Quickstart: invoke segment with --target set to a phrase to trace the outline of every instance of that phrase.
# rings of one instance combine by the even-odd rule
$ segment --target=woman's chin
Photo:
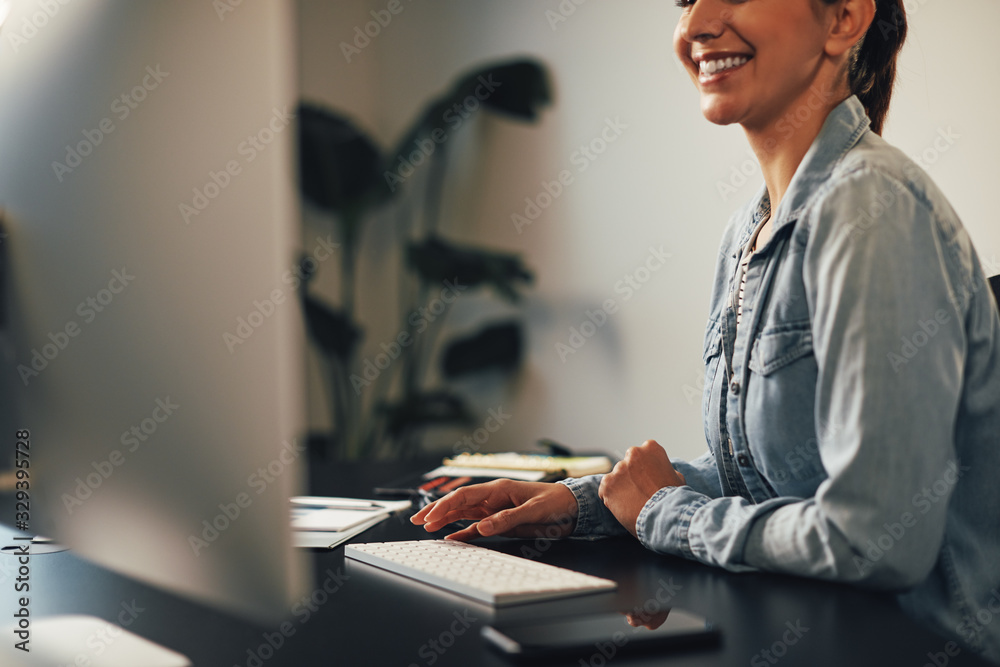
[[[718,125],[727,125],[738,122],[742,116],[742,109],[737,109],[734,103],[724,100],[720,100],[716,95],[702,95],[702,101],[701,108],[703,115],[708,121]]]

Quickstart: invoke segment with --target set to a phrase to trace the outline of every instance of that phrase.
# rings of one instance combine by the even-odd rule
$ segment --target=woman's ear
[[[838,57],[847,53],[864,37],[872,23],[876,12],[876,0],[844,0],[833,7],[834,15],[825,49],[828,56]]]

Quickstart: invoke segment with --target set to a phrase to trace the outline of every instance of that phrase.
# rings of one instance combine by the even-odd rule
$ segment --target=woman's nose
[[[725,28],[732,16],[732,10],[718,0],[697,0],[681,18],[680,33],[682,38],[689,43],[701,42],[718,37],[724,32]]]

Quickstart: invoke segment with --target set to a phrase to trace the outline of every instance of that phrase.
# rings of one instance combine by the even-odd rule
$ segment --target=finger
[[[496,487],[488,483],[462,487],[437,500],[422,518],[427,522],[438,521],[449,512],[460,509],[479,505],[496,494]]]
[[[646,441],[639,447],[642,449],[656,451],[665,451],[664,448],[656,441],[651,439]]]
[[[435,505],[437,501],[433,501],[422,508],[417,512],[410,518],[411,523],[419,525],[425,523],[424,519],[426,516]]]
[[[624,474],[622,471],[623,467],[621,462],[616,464],[611,473],[604,475],[599,485],[598,491],[598,495],[601,500],[605,501],[613,489],[621,480]]]
[[[456,521],[471,520],[477,521],[486,517],[494,513],[494,510],[481,506],[480,507],[466,508],[451,511],[444,515],[430,520],[425,520],[424,527],[430,532],[434,532]]]
[[[484,536],[508,534],[518,526],[525,524],[548,524],[550,518],[543,505],[533,500],[529,500],[522,505],[508,509],[507,508],[479,521],[478,531]]]
[[[413,516],[426,523],[438,521],[449,512],[459,509],[469,502],[469,496],[466,489],[471,487],[463,487],[454,491],[444,497],[439,498],[419,512]]]
[[[482,537],[477,528],[478,524],[473,524],[473,525],[445,536],[444,540],[459,541],[469,541],[477,538]]]

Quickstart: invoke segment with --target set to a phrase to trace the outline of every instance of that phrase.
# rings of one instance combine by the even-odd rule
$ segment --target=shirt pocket
[[[714,320],[709,322],[705,335],[703,352],[704,370],[704,376],[702,386],[702,416],[707,428],[711,399],[710,393],[713,386],[720,362],[722,349],[722,337],[721,324]],[[706,436],[711,442],[711,437],[706,430]]]
[[[796,361],[813,353],[813,340],[810,323],[807,321],[795,323],[784,323],[764,330],[753,345],[748,366],[750,370],[764,376],[768,376]]]
[[[719,354],[721,350],[721,329],[720,324],[716,321],[711,321],[707,327],[704,339],[703,359],[706,363],[713,357]]]
[[[806,497],[813,495],[818,485],[826,476],[817,448],[814,414],[815,390],[818,374],[814,353],[812,332],[808,321],[775,323],[766,328],[753,344],[748,366],[752,374],[746,386],[744,423],[748,447],[756,467],[776,495]]]

